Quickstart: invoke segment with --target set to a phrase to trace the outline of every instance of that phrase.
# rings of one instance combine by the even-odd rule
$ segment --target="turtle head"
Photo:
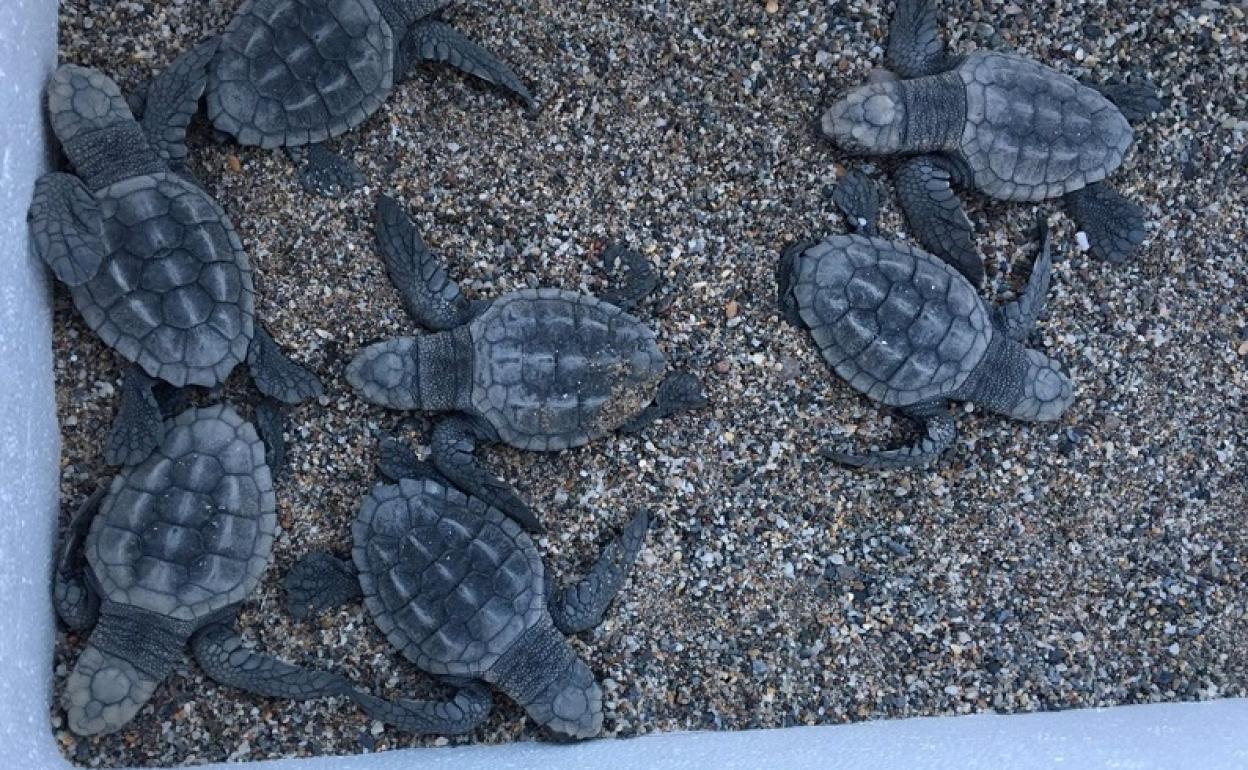
[[[523,705],[530,717],[540,724],[558,740],[583,740],[596,737],[603,727],[602,692],[592,672],[585,663],[578,658],[573,658],[548,684],[536,697]]]
[[[66,682],[63,699],[69,729],[77,735],[84,736],[114,732],[129,722],[152,695],[160,682],[121,657],[101,650],[93,644],[84,649]]]
[[[1062,372],[1058,362],[1035,350],[1026,349],[1027,370],[1022,379],[1019,398],[1009,411],[1010,416],[1022,420],[1043,422],[1058,420],[1073,401],[1073,384],[1070,378]]]
[[[422,408],[418,340],[410,337],[400,337],[372,344],[359,351],[347,367],[346,376],[348,382],[363,398],[371,403],[394,409],[413,410]]]
[[[134,123],[134,117],[117,84],[101,72],[67,63],[56,70],[47,86],[47,106],[52,128],[62,144],[67,146],[74,138],[125,123]]]
[[[905,123],[905,110],[900,81],[876,79],[851,91],[823,114],[821,121],[821,130],[824,136],[844,151],[863,155],[891,154],[903,151],[903,130]]]

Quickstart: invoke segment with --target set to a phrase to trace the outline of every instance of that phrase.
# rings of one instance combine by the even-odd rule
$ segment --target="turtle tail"
[[[531,719],[560,735],[575,740],[596,737],[602,730],[602,692],[591,670],[575,653],[564,636],[555,629],[550,619],[546,618],[525,632],[491,669],[488,678],[523,707]]]

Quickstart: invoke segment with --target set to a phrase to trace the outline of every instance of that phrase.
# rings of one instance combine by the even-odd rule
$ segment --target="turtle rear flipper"
[[[301,185],[308,192],[325,197],[332,197],[349,192],[363,186],[365,180],[357,164],[352,160],[330,149],[324,143],[313,143],[305,146],[285,148],[288,155],[292,160],[303,163],[298,172]]]
[[[174,170],[180,170],[187,158],[186,129],[198,109],[198,104],[206,86],[209,66],[218,49],[219,38],[214,37],[178,57],[172,64],[149,83],[143,95],[141,124],[151,144],[161,158]]]
[[[1105,182],[1098,182],[1067,194],[1064,199],[1069,212],[1080,228],[1087,235],[1091,251],[1096,256],[1118,265],[1127,260],[1145,240],[1144,214],[1140,207],[1125,198]]]
[[[281,350],[264,327],[257,323],[247,357],[247,363],[255,385],[263,394],[288,404],[296,404],[308,399],[323,395],[323,386],[315,374],[290,360]]]
[[[431,440],[431,459],[435,467],[458,488],[500,510],[530,532],[541,532],[544,528],[532,510],[507,483],[495,477],[479,464],[474,454],[477,443],[486,437],[474,423],[461,417],[450,417],[440,421],[434,428]]]
[[[165,438],[165,426],[162,411],[153,391],[155,383],[139,366],[133,365],[124,373],[118,410],[111,429],[104,458],[109,464],[124,466],[136,465],[146,459]]]
[[[824,456],[840,464],[874,470],[894,469],[927,466],[939,458],[953,443],[956,438],[956,425],[945,407],[943,403],[934,409],[926,409],[919,406],[902,409],[906,414],[921,424],[924,434],[911,446],[862,454],[824,450],[820,450]]]
[[[655,421],[685,411],[690,411],[704,406],[708,401],[700,381],[693,375],[687,372],[675,372],[666,377],[660,384],[653,403],[620,427],[619,432],[628,434],[636,433]]]
[[[659,284],[659,278],[651,263],[634,250],[623,243],[615,243],[606,249],[600,259],[605,268],[615,273],[618,277],[611,287],[600,294],[599,298],[626,310],[632,310],[647,296],[654,292]]]
[[[283,581],[286,597],[286,606],[291,615],[297,618],[305,618],[318,613],[322,610],[356,601],[362,596],[356,567],[349,561],[338,558],[327,552],[315,551],[305,555],[289,570]]]
[[[472,681],[460,685],[454,697],[446,701],[401,699],[390,701],[359,691],[352,692],[352,699],[371,718],[393,726],[400,730],[417,735],[461,735],[472,731],[484,722],[492,710],[492,696],[488,686],[480,682]]]
[[[54,606],[58,615],[67,627],[75,631],[84,631],[93,626],[98,616],[99,596],[89,588],[83,577],[83,563],[82,548],[91,524],[107,491],[107,486],[101,486],[77,510],[63,534],[59,549],[53,589]]]
[[[833,202],[845,217],[851,229],[869,236],[876,236],[880,199],[878,186],[865,174],[857,170],[851,170],[837,184],[832,193]]]
[[[51,173],[43,176],[37,181],[28,216],[35,250],[60,281],[71,286],[82,286],[95,276],[107,254],[103,236],[103,215],[98,201],[78,177],[62,173]]]
[[[391,436],[385,436],[380,442],[377,469],[384,478],[392,482],[397,482],[403,479],[429,479],[448,487],[456,486],[448,479],[430,462],[421,460],[406,442]]]
[[[457,69],[508,91],[521,99],[530,111],[536,110],[536,103],[530,91],[508,65],[491,53],[467,38],[448,24],[435,20],[424,20],[412,25],[403,44],[409,63],[419,60],[444,62]],[[405,73],[397,73],[400,78]]]
[[[903,78],[914,78],[936,74],[949,69],[954,63],[953,57],[946,54],[943,43],[938,34],[935,4],[932,0],[898,0],[890,26],[885,61],[890,70]]]
[[[935,156],[919,156],[906,161],[897,168],[896,179],[899,199],[911,231],[922,246],[955,268],[976,287],[982,285],[984,278],[983,259],[974,245],[973,228],[960,200],[952,188],[953,175],[946,161]]]
[[[354,689],[350,682],[338,674],[294,665],[271,656],[255,652],[243,647],[241,638],[225,623],[211,623],[198,631],[192,638],[191,646],[198,663],[208,677],[219,683],[263,696],[301,700],[350,694]]]
[[[601,621],[607,609],[627,578],[636,559],[644,544],[650,521],[648,514],[643,511],[637,514],[618,538],[609,543],[589,573],[574,585],[551,599],[549,609],[557,629],[567,634],[575,634],[597,626]]]
[[[404,307],[417,323],[428,329],[438,331],[450,329],[466,323],[472,316],[470,304],[456,283],[448,277],[442,265],[427,247],[412,220],[393,197],[382,195],[378,201],[375,214],[376,242],[391,281],[399,292]]]
[[[275,476],[279,476],[285,467],[285,419],[280,405],[273,399],[266,397],[255,408],[254,421],[258,434],[265,447],[266,462]]]
[[[997,309],[994,314],[998,324],[1010,338],[1021,342],[1029,335],[1044,307],[1050,284],[1052,264],[1049,233],[1046,218],[1041,214],[1036,218],[1040,241],[1040,252],[1032,266],[1031,272],[1026,286],[1018,299]]]
[[[1164,109],[1164,104],[1155,85],[1147,80],[1130,82],[1109,82],[1093,86],[1116,106],[1129,123],[1135,124],[1143,121]]]

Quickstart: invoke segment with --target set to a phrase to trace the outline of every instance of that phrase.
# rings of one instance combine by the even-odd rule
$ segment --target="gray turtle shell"
[[[208,194],[177,174],[165,172],[126,178],[95,193],[102,210],[106,258],[92,280],[70,289],[76,305],[89,326],[111,347],[153,376],[179,387],[186,385],[216,386],[225,380],[236,365],[245,360],[254,331],[254,288],[249,260],[225,212]]]
[[[652,330],[624,310],[590,296],[556,289],[544,288],[518,291],[495,300],[487,310],[468,324],[475,356],[470,406],[496,429],[503,442],[526,450],[551,451],[579,446],[616,429],[652,401],[666,365]]]
[[[418,667],[435,675],[490,679],[489,669],[518,638],[547,615],[544,569],[533,543],[513,520],[477,499],[432,480],[403,479],[398,485],[377,485],[365,499],[353,528],[353,556],[367,608],[388,640]]]
[[[835,235],[805,249],[794,263],[793,293],[800,313],[828,364],[855,389],[887,405],[900,406],[951,396],[985,355],[993,330],[988,311],[972,286],[953,268],[926,252],[902,243],[856,235]]]
[[[145,461],[122,471],[113,481],[86,538],[85,552],[95,584],[106,599],[186,621],[195,621],[244,599],[256,588],[269,562],[277,526],[274,487],[262,444],[253,426],[227,405],[187,410],[171,421],[164,443]]]
[[[1132,129],[1117,107],[1099,92],[1034,61],[998,53],[977,53],[967,56],[955,70],[966,88],[966,119],[959,148],[973,172],[974,187],[998,199],[1034,201],[1063,195],[1109,176],[1121,164],[1133,138]]]
[[[242,144],[268,148],[316,143],[345,132],[362,122],[382,105],[393,85],[394,35],[372,0],[248,0],[223,32],[220,49],[210,70],[207,91],[207,115],[215,127],[234,136]]]

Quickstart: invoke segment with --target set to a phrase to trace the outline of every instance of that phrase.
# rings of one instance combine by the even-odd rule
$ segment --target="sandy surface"
[[[957,50],[1014,48],[1076,76],[1148,71],[1172,100],[1167,112],[1139,130],[1133,155],[1113,181],[1149,211],[1149,244],[1132,264],[1115,269],[1078,251],[1073,227],[1056,202],[1048,202],[1057,258],[1049,309],[1030,342],[1067,362],[1079,397],[1060,424],[1030,426],[976,413],[960,415],[957,449],[933,472],[850,473],[817,457],[821,444],[900,441],[907,421],[857,395],[828,372],[807,335],[782,324],[774,302],[773,265],[783,242],[843,230],[828,193],[850,160],[816,138],[810,126],[819,111],[881,61],[890,3],[811,0],[468,1],[452,14],[461,29],[510,60],[546,105],[533,121],[515,103],[442,67],[425,67],[343,143],[366,172],[367,186],[335,201],[304,194],[283,154],[215,144],[201,123],[191,139],[195,173],[229,212],[255,264],[260,313],[279,342],[323,376],[329,396],[294,411],[288,433],[290,469],[278,485],[283,532],[264,588],[247,603],[239,624],[256,647],[300,662],[331,667],[386,695],[433,693],[426,677],[399,657],[357,606],[305,625],[285,615],[278,581],[295,558],[314,547],[345,550],[358,499],[370,487],[377,434],[405,416],[362,404],[341,378],[346,360],[363,342],[411,330],[371,246],[372,202],[383,191],[400,197],[473,297],[539,284],[594,291],[604,286],[596,261],[607,242],[625,238],[656,263],[665,284],[639,314],[652,320],[673,363],[703,377],[712,402],[706,410],[557,456],[489,449],[486,461],[527,494],[550,528],[538,546],[556,575],[574,575],[640,506],[659,519],[634,577],[600,628],[573,641],[605,685],[607,736],[690,729],[722,730],[987,711],[1009,712],[1248,695],[1247,517],[1248,260],[1245,256],[1248,27],[1242,2],[946,3],[945,35]],[[436,742],[382,729],[344,702],[291,703],[252,697],[206,681],[189,657],[121,734],[77,740],[51,715],[67,754],[90,765],[167,764],[377,750]],[[63,59],[102,68],[130,88],[178,52],[225,25],[237,0],[111,3],[71,0],[61,7]],[[67,512],[110,472],[100,456],[122,370],[57,291],[56,340]],[[1006,297],[1021,283],[1034,250],[1034,206],[991,203],[965,195],[991,275],[986,292]],[[485,728],[456,742],[538,738],[517,707],[503,702]],[[62,633],[57,651],[57,692],[84,639]],[[883,232],[905,234],[889,187]],[[224,394],[243,404],[252,396],[240,371]]]

